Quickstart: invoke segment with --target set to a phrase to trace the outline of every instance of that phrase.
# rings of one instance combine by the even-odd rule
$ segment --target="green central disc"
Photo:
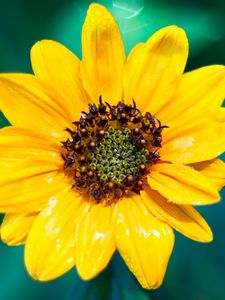
[[[136,141],[132,138],[130,133],[130,129],[127,128],[123,131],[109,127],[108,131],[105,133],[104,138],[99,141],[96,145],[95,151],[90,154],[91,163],[90,167],[96,171],[102,182],[106,181],[110,181],[114,183],[121,184],[125,178],[130,178],[130,176],[137,176],[140,171],[140,166],[146,163],[147,161],[146,155],[148,154],[148,150],[143,147],[141,148]]]

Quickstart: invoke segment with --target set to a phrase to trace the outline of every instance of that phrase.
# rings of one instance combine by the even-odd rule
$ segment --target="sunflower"
[[[82,61],[61,44],[48,40],[37,42],[31,50],[31,58],[34,74],[1,74],[0,79],[0,108],[12,126],[2,128],[0,134],[0,153],[1,177],[0,212],[6,213],[1,228],[1,239],[9,245],[25,244],[25,262],[28,272],[34,279],[45,281],[53,279],[63,274],[75,266],[82,279],[88,280],[100,273],[108,264],[114,252],[118,250],[128,267],[143,287],[149,289],[156,288],[161,285],[174,244],[173,228],[192,239],[201,242],[209,242],[213,239],[211,230],[204,219],[192,206],[211,204],[220,200],[219,191],[225,183],[225,164],[216,157],[225,150],[225,114],[222,105],[225,89],[225,68],[220,65],[205,67],[183,74],[188,54],[188,42],[184,31],[176,26],[163,28],[151,36],[147,42],[136,45],[126,59],[120,32],[114,18],[106,8],[98,4],[90,4],[82,31]]]

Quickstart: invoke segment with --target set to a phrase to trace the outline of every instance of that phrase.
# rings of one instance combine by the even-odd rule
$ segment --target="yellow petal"
[[[0,129],[0,136],[9,136],[12,138],[17,136],[18,137],[24,138],[24,142],[26,142],[25,139],[34,138],[38,139],[39,146],[40,148],[53,149],[58,151],[59,149],[59,144],[61,147],[61,143],[57,140],[56,141],[55,137],[50,134],[39,129],[31,128],[27,128],[12,126],[8,126]],[[35,147],[37,146],[36,144]]]
[[[220,198],[220,197],[215,187],[208,181],[206,177],[199,172],[190,167],[179,164],[175,164],[161,163],[155,165],[151,167],[151,171],[147,178],[149,186],[154,190],[156,190],[166,198],[170,201],[178,204],[199,205],[211,204],[217,202]]]
[[[188,164],[212,159],[221,154],[225,148],[225,109],[223,108],[214,112],[208,112],[205,116],[203,112],[193,116],[189,115],[168,125],[171,127],[163,132],[163,139],[162,148],[160,151],[161,160],[183,163]]]
[[[225,67],[221,65],[211,65],[213,66],[204,67],[184,74],[181,80],[171,101],[167,103],[166,107],[160,113],[160,118],[163,123],[167,123],[175,119],[184,117],[188,114],[192,115],[192,117],[194,119],[193,113],[194,114],[199,111],[204,112],[208,111],[211,109],[216,109],[221,106],[225,96]]]
[[[8,120],[11,124],[20,127],[39,129],[46,131],[60,139],[65,138],[65,133],[63,130],[71,124],[64,115],[64,112],[54,100],[47,96],[47,92],[43,86],[33,75],[23,74],[2,74],[0,77],[0,108]]]
[[[93,101],[98,101],[100,94],[103,98],[103,100],[112,103],[116,103],[116,101],[122,100],[122,72],[125,59],[124,46],[120,34],[119,29],[112,15],[104,6],[97,4],[91,4],[88,10],[84,25],[82,31],[82,57],[81,70],[83,85]]]
[[[53,195],[58,189],[63,187],[62,180],[64,176],[63,171],[63,161],[60,154],[60,143],[50,135],[40,130],[28,129],[11,127],[7,127],[0,130],[0,185],[1,189],[0,200],[0,212],[30,212],[40,210],[47,201],[49,197]]]
[[[211,160],[198,163],[192,164],[192,168],[193,167],[205,176],[206,176],[209,181],[219,190],[221,190],[225,185],[225,163],[221,160],[216,158],[216,159]]]
[[[183,118],[177,118],[170,122],[165,124],[170,127],[164,130],[163,135],[163,145],[167,144],[170,140],[182,137],[189,136],[194,133],[203,132],[207,130],[207,133],[213,130],[215,131],[215,134],[217,134],[216,130],[217,131],[225,130],[225,109],[221,108],[213,111],[209,111],[206,113],[201,111],[195,112],[195,114],[186,114],[181,117]]]
[[[0,187],[1,191],[0,196],[0,212],[6,213],[18,213],[40,211],[50,198],[54,196],[57,191],[64,188],[67,183],[65,182],[65,176],[62,171],[57,171],[53,161],[52,166],[45,161],[37,160],[31,159],[33,160],[22,160],[12,164],[13,166],[3,168],[3,171],[0,175]]]
[[[126,101],[131,101],[132,97],[137,103],[138,108],[143,111],[148,111],[155,115],[166,105],[173,94],[177,84],[184,70],[188,54],[188,42],[185,33],[182,29],[175,26],[168,26],[158,31],[148,40],[146,44],[139,44],[132,50],[125,65],[123,78],[124,88],[124,96]]]
[[[20,245],[25,243],[27,236],[32,225],[37,215],[35,214],[6,214],[1,225],[1,237],[2,241],[8,245]]]
[[[11,126],[0,129],[0,161],[7,161],[11,165],[16,162],[22,159],[37,159],[46,160],[46,163],[48,163],[52,160],[53,162],[58,163],[61,167],[63,163],[60,153],[62,144],[55,139],[51,136],[40,130],[22,128],[18,128]]]
[[[174,244],[174,238],[173,231],[170,227],[153,216],[143,204],[140,196],[133,196],[132,200],[125,197],[122,201],[118,201],[115,207],[114,216],[113,216],[115,228],[114,227],[117,248],[131,271],[137,278],[143,288],[154,289],[161,285]]]
[[[81,111],[86,110],[88,102],[87,97],[82,85],[80,73],[80,62],[78,58],[64,46],[59,43],[49,40],[42,40],[34,45],[31,51],[31,57],[32,65],[35,76],[41,80],[48,88],[53,98],[56,99],[61,108],[66,114],[71,123],[79,118]]]
[[[69,189],[67,189],[58,194],[50,200],[47,206],[39,215],[35,221],[31,229],[26,242],[25,253],[25,261],[26,267],[30,275],[35,279],[45,281],[53,279],[63,274],[73,267],[75,263],[74,255],[75,247],[75,237],[76,217],[79,210],[81,199],[76,197]]]
[[[49,173],[55,171],[60,171],[63,173],[62,168],[62,163],[58,161],[53,158],[48,157],[48,162],[46,158],[40,157],[41,158],[36,158],[30,159],[30,158],[18,160],[18,161],[14,163],[13,167],[11,167],[4,169],[4,173],[0,173],[0,186],[1,188],[9,184],[12,182],[22,181],[39,175]]]
[[[177,205],[169,202],[163,197],[158,193],[146,187],[145,191],[141,191],[142,200],[149,210],[154,216],[167,223],[178,231],[186,236],[191,239],[201,242],[208,242],[212,241],[213,237],[212,231],[204,219],[192,206],[186,205]]]
[[[76,229],[76,237],[77,235],[76,244],[76,263],[78,272],[82,279],[87,280],[92,278],[102,271],[108,264],[111,257],[115,249],[113,237],[113,233],[111,224],[111,220],[112,210],[110,206],[104,206],[100,204],[95,205],[91,205],[88,211],[85,211],[78,222]]]

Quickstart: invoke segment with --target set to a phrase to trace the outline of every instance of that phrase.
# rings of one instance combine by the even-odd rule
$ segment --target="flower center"
[[[72,187],[81,193],[85,193],[91,196],[97,202],[103,202],[109,204],[122,198],[130,192],[140,193],[144,185],[147,181],[147,175],[150,171],[150,167],[159,160],[159,156],[158,151],[162,141],[161,132],[166,126],[161,126],[160,120],[156,120],[149,112],[144,115],[138,110],[134,101],[132,105],[127,105],[120,101],[117,105],[112,106],[107,103],[103,103],[100,97],[98,106],[94,104],[89,104],[89,112],[83,112],[79,121],[73,122],[75,129],[65,129],[70,133],[71,137],[62,143],[62,156],[65,162],[64,167],[65,172],[68,176],[72,176],[74,180]]]
[[[148,161],[147,155],[149,151],[143,147],[140,147],[133,137],[129,128],[125,128],[124,130],[115,129],[110,126],[108,130],[105,134],[103,139],[96,145],[96,149],[89,155],[92,162],[90,166],[94,170],[96,170],[100,178],[100,181],[105,182],[110,181],[114,183],[119,185],[123,182],[126,177],[131,179],[133,177],[137,177],[140,172],[140,166],[143,166],[145,169],[145,165]]]

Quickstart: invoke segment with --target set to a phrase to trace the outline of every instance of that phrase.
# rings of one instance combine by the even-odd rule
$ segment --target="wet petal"
[[[205,176],[206,176],[209,181],[212,182],[215,187],[219,190],[221,190],[225,185],[225,163],[221,160],[216,158],[216,159],[211,160],[198,163],[192,164],[192,168],[193,167]]]
[[[24,244],[25,242],[30,229],[37,216],[36,214],[6,214],[1,225],[1,240],[8,245],[12,246]]]
[[[208,111],[207,113],[200,111],[198,113],[185,115],[181,118],[175,119],[169,123],[165,124],[170,126],[163,131],[163,145],[167,144],[171,140],[177,138],[191,135],[192,133],[203,132],[207,129],[207,131],[215,129],[215,131],[223,128],[225,120],[225,109],[221,108],[214,111]]]
[[[188,116],[169,124],[170,128],[165,130],[163,133],[163,139],[162,148],[160,151],[160,155],[163,160],[188,164],[212,159],[224,152],[225,144],[225,108],[220,108],[222,109],[212,112],[208,112],[205,116],[203,112],[195,116],[188,115]]]
[[[151,171],[147,178],[149,186],[154,190],[156,190],[161,194],[167,199],[172,202],[179,204],[201,205],[210,204],[217,202],[220,198],[220,197],[215,187],[208,181],[206,177],[199,172],[190,167],[179,164],[175,164],[161,163],[155,165],[151,167]]]
[[[149,210],[154,216],[173,227],[178,231],[186,236],[191,239],[201,242],[208,242],[212,241],[213,237],[212,231],[204,219],[192,206],[186,205],[177,205],[169,202],[163,197],[158,193],[154,191],[147,187],[144,192],[143,190],[141,194],[142,199]]]
[[[100,95],[102,96],[104,101],[112,102],[114,103],[122,99],[122,72],[125,59],[124,47],[118,27],[111,13],[103,6],[98,4],[91,4],[88,10],[82,32],[82,59],[81,68],[82,80],[85,88],[92,100],[93,101],[98,101]]]
[[[65,134],[63,131],[66,127],[70,126],[70,123],[65,116],[63,111],[56,102],[47,96],[47,92],[44,87],[33,75],[23,74],[0,74],[0,108],[10,123],[15,126],[29,128],[40,129],[48,132],[59,139],[65,138]]]
[[[170,227],[153,216],[143,204],[140,196],[135,196],[131,199],[125,198],[121,201],[118,201],[115,207],[114,218],[116,244],[119,251],[126,263],[128,267],[134,274],[143,288],[152,289],[159,287],[161,285],[173,247],[174,241],[173,231]]]
[[[185,117],[188,115],[192,115],[192,120],[195,119],[194,115],[201,111],[202,113],[208,111],[212,109],[218,109],[222,104],[225,97],[225,67],[221,65],[214,65],[210,66],[204,67],[193,71],[185,73],[182,78],[171,101],[167,103],[166,107],[160,113],[160,119],[165,123],[167,123],[177,119]]]
[[[61,108],[66,114],[71,123],[76,120],[77,120],[83,110],[87,109],[88,99],[82,85],[80,73],[80,62],[78,58],[64,46],[54,41],[48,40],[43,40],[38,42],[32,47],[31,56],[32,66],[36,77],[40,79],[49,89],[54,99],[57,99],[57,102]]]
[[[40,130],[21,128],[11,126],[0,129],[0,162],[6,162],[10,165],[23,159],[37,159],[46,160],[46,164],[47,163],[52,160],[61,165],[63,162],[60,153],[62,144],[50,135]]]
[[[59,192],[55,197],[51,199],[45,209],[39,214],[32,227],[28,236],[25,249],[25,261],[26,267],[30,275],[35,279],[43,281],[51,280],[63,274],[73,267],[75,263],[74,253],[75,249],[75,235],[76,219],[81,201],[70,189]]]
[[[63,173],[63,161],[60,154],[60,143],[50,135],[40,130],[11,127],[6,127],[0,130],[0,163],[1,179],[0,184],[1,188],[0,201],[0,212],[28,212],[39,211],[48,200],[51,195],[55,193],[58,189],[63,187],[62,179],[65,177]]]
[[[54,162],[52,166],[47,163],[40,160],[29,160],[25,159],[12,164],[14,165],[9,167],[4,167],[0,176],[0,186],[1,190],[0,197],[0,212],[6,213],[18,213],[40,211],[50,198],[54,196],[57,191],[64,188],[67,183],[65,182],[65,175],[54,167]]]
[[[78,272],[82,279],[87,280],[92,278],[102,271],[106,267],[110,260],[115,249],[113,237],[113,233],[111,224],[111,220],[112,210],[110,206],[104,206],[100,204],[95,205],[90,205],[89,210],[84,212],[79,221],[76,229],[77,233],[76,248],[76,260],[77,268]]]
[[[185,33],[182,29],[175,26],[168,26],[158,31],[148,40],[146,44],[138,44],[131,52],[125,66],[123,78],[124,88],[124,96],[125,100],[130,101],[134,99],[137,103],[138,108],[142,111],[148,111],[154,114],[158,113],[168,102],[175,90],[177,84],[184,70],[188,53],[188,42]]]

